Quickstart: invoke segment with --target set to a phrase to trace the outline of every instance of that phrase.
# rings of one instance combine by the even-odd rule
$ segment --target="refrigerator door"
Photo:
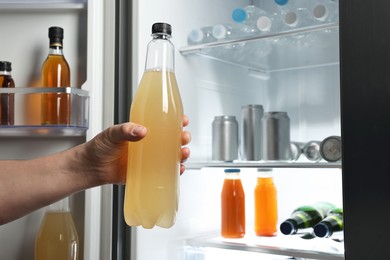
[[[388,259],[390,255],[390,249],[386,240],[390,231],[390,227],[387,223],[390,216],[390,209],[387,205],[390,197],[390,191],[388,187],[389,162],[388,155],[390,125],[388,120],[390,116],[390,98],[388,73],[390,64],[389,53],[390,36],[386,32],[389,19],[387,11],[390,7],[389,1],[377,1],[369,4],[364,1],[340,1],[342,23],[340,27],[341,35],[341,70],[342,74],[341,83],[342,104],[343,116],[342,120],[343,140],[343,190],[345,209],[345,231],[346,259]]]

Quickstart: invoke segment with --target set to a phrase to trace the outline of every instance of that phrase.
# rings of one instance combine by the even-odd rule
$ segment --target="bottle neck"
[[[170,35],[164,34],[154,34],[153,39],[149,42],[147,52],[146,62],[145,67],[145,71],[151,70],[156,71],[165,71],[174,72],[174,47],[170,40]]]
[[[4,70],[0,70],[0,75],[9,76],[11,76],[11,71]]]
[[[49,52],[49,54],[56,55],[63,55],[63,44],[61,39],[54,38],[56,39],[50,39]]]
[[[69,198],[67,197],[54,203],[48,206],[47,211],[50,212],[68,212],[70,211],[69,204]]]

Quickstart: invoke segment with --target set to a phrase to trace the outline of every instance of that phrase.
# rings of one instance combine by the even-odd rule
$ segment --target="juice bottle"
[[[15,98],[13,93],[3,93],[5,94],[0,94],[0,124],[3,125],[14,125],[14,98]],[[5,61],[0,61],[0,88],[14,88],[15,84],[11,74],[12,69],[11,62]]]
[[[42,86],[50,88],[70,87],[70,68],[63,54],[63,29],[60,27],[50,27],[49,30],[50,45],[49,49],[49,53],[42,67]],[[45,94],[42,94],[42,111],[41,120],[43,125],[70,125],[70,94],[66,93],[49,93]]]
[[[261,236],[275,236],[277,232],[278,211],[277,204],[277,191],[274,183],[271,169],[259,169],[258,174],[257,181],[257,185],[255,189],[254,195],[255,207],[255,212],[254,227],[256,235]]]
[[[169,228],[174,224],[178,207],[179,184],[181,153],[181,139],[183,111],[181,99],[174,72],[174,45],[170,42],[171,34],[171,25],[164,23],[157,23],[152,26],[152,40],[148,45],[145,71],[131,106],[130,115],[130,121],[146,126],[148,131],[147,136],[139,142],[128,142],[128,164],[125,194],[124,213],[126,223],[130,226],[136,226],[141,225],[145,228],[152,228],[156,225],[165,228]]]
[[[36,237],[35,246],[35,260],[75,260],[79,259],[80,246],[77,231],[70,212],[68,202],[68,198],[64,199],[51,205],[50,205],[44,216],[40,229]]]
[[[225,169],[225,178],[221,195],[221,235],[226,238],[240,238],[244,237],[245,233],[245,196],[242,184],[240,177],[240,169]]]

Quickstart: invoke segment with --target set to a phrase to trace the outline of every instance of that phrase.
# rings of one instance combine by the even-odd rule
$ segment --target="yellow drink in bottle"
[[[131,121],[147,127],[148,132],[145,138],[137,142],[129,142],[128,155],[128,165],[125,196],[124,214],[126,223],[131,226],[141,225],[145,228],[152,228],[156,225],[161,227],[168,228],[174,224],[178,207],[179,184],[181,152],[181,138],[183,111],[182,104],[173,68],[173,44],[169,41],[170,35],[170,26],[166,24],[156,24],[152,27],[158,32],[153,31],[153,39],[149,45],[145,72],[142,78],[131,107],[130,116]],[[165,30],[169,27],[169,34]]]
[[[35,246],[35,260],[50,260],[54,259],[59,260],[75,260],[79,259],[80,244],[76,228],[71,214],[69,210],[68,202],[68,198],[51,205],[45,214],[39,231],[36,237]]]

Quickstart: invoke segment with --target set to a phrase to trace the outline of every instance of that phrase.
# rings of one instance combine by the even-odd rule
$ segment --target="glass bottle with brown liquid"
[[[222,237],[227,238],[240,238],[244,237],[245,233],[245,227],[246,223],[245,218],[245,195],[242,184],[240,176],[240,169],[224,169],[225,177],[222,190],[221,197],[221,233]]]
[[[63,40],[64,30],[60,27],[50,27],[48,33],[50,41],[49,53],[42,67],[42,87],[53,88],[70,87],[70,68],[63,54]],[[42,95],[41,120],[43,125],[70,125],[70,94],[66,93],[46,93]]]
[[[35,260],[75,260],[79,259],[80,244],[77,232],[69,207],[68,197],[49,206],[45,214],[35,241]]]
[[[14,93],[2,93],[4,94],[0,94],[0,124],[3,125],[14,125]],[[5,61],[0,61],[0,88],[14,88],[15,84],[11,74],[12,69],[11,62]]]

